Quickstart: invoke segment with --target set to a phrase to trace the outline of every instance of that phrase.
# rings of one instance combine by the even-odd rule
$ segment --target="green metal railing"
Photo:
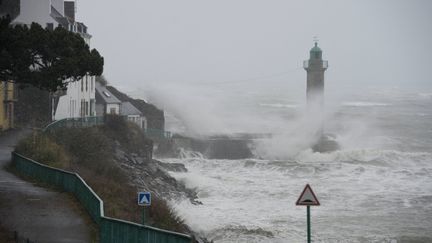
[[[168,139],[170,139],[172,136],[171,132],[157,129],[147,128],[145,131],[146,136],[150,137],[151,138]]]
[[[86,183],[77,173],[73,173],[41,164],[35,161],[13,152],[12,155],[12,161],[13,165],[20,173],[46,183],[63,189],[68,192],[72,193],[85,208],[95,223],[99,226],[100,232],[100,242],[105,243],[133,243],[137,242],[174,243],[188,243],[192,241],[191,237],[187,235],[138,224],[132,222],[115,219],[104,216],[103,202],[99,197]]]
[[[72,118],[67,118],[55,121],[51,123],[46,127],[44,129],[45,132],[48,131],[58,128],[83,127],[89,127],[93,126],[102,125],[104,124],[104,117],[102,116],[94,116],[90,117],[86,117]]]
[[[43,130],[44,132],[48,132],[58,128],[82,127],[88,127],[100,125],[103,125],[105,121],[103,116],[94,116],[92,117],[69,118],[67,118],[55,121],[46,126]],[[150,138],[163,139],[170,139],[172,136],[171,132],[158,129],[148,128],[144,130],[144,134]]]
[[[182,234],[142,225],[126,221],[111,218],[107,217],[102,217],[101,223],[100,242],[114,242],[118,243],[129,242],[144,242],[167,243],[176,243],[191,242],[190,236]]]

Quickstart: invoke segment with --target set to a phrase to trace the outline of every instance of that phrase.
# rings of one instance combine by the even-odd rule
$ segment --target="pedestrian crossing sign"
[[[150,206],[151,204],[151,193],[149,192],[139,192],[138,195],[138,205],[141,206]]]

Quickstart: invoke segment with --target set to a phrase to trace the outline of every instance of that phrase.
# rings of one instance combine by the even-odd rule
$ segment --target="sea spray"
[[[419,200],[424,201],[423,197],[429,195],[432,183],[429,179],[432,168],[429,162],[432,158],[432,153],[415,153],[390,150],[362,149],[356,150],[337,151],[332,153],[318,153],[306,150],[288,160],[209,160],[195,155],[191,157],[179,159],[167,159],[166,162],[183,162],[188,169],[187,173],[170,173],[176,178],[184,182],[187,186],[196,189],[202,205],[192,205],[187,200],[171,204],[191,227],[217,242],[283,242],[287,240],[297,242],[302,240],[304,212],[294,206],[295,199],[305,183],[311,183],[323,204],[320,208],[314,211],[314,230],[320,238],[327,242],[349,238],[351,242],[358,242],[396,238],[402,235],[408,236],[418,233],[416,229],[424,228],[423,236],[428,237],[426,228],[432,227],[432,214],[423,214],[421,210],[412,207],[412,203],[426,212],[432,209],[429,204],[419,205]],[[372,234],[377,231],[387,232],[387,235]],[[417,185],[421,180],[424,184],[422,188]],[[418,218],[427,223],[419,224]],[[406,228],[407,224],[416,227]],[[271,234],[258,232],[271,232]]]

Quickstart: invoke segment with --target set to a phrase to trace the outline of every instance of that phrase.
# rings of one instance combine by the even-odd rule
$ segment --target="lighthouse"
[[[324,73],[328,67],[328,62],[322,59],[322,50],[318,46],[317,40],[316,39],[314,45],[310,51],[310,55],[309,60],[304,60],[303,66],[307,73],[307,89],[306,91],[308,116],[316,123],[317,127],[316,134],[317,140],[312,146],[313,151],[318,152],[328,152],[338,150],[339,146],[335,139],[335,135],[324,133],[324,121],[323,117],[324,109]]]
[[[309,60],[304,60],[303,66],[307,73],[307,89],[306,93],[307,97],[307,105],[309,110],[318,111],[322,111],[324,104],[324,73],[328,67],[328,62],[322,59],[322,50],[318,46],[317,40],[314,45],[314,47],[310,51],[310,55]]]

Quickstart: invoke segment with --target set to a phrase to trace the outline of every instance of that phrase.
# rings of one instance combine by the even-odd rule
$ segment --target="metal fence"
[[[28,238],[22,236],[16,231],[14,231],[14,235],[13,239],[14,243],[37,243],[34,241],[32,241]],[[10,241],[5,241],[8,242]]]
[[[93,126],[102,125],[104,124],[104,117],[102,116],[94,116],[90,117],[86,117],[72,118],[67,118],[55,121],[51,123],[46,127],[44,129],[45,132],[48,131],[58,128],[83,127],[89,127]]]
[[[100,125],[104,124],[105,120],[103,116],[95,116],[91,117],[68,118],[55,121],[51,123],[43,129],[44,132],[48,132],[55,129],[59,128],[82,127],[88,127]],[[145,135],[151,138],[160,139],[170,139],[172,136],[171,132],[158,129],[148,128],[144,130]]]
[[[118,243],[131,242],[144,242],[167,243],[180,243],[191,242],[191,238],[189,236],[182,234],[142,225],[126,221],[106,217],[101,218],[101,223],[100,242],[113,242]]]
[[[151,138],[166,139],[170,139],[172,136],[171,132],[157,129],[147,128],[145,131],[145,135]]]
[[[135,242],[176,243],[182,243],[191,242],[192,238],[188,235],[178,233],[138,224],[132,222],[115,219],[104,216],[103,202],[99,197],[86,183],[78,174],[47,166],[13,152],[12,155],[12,161],[13,165],[20,173],[51,185],[53,185],[73,194],[84,207],[87,211],[95,223],[99,226],[100,234],[100,242],[107,243],[131,243]]]

